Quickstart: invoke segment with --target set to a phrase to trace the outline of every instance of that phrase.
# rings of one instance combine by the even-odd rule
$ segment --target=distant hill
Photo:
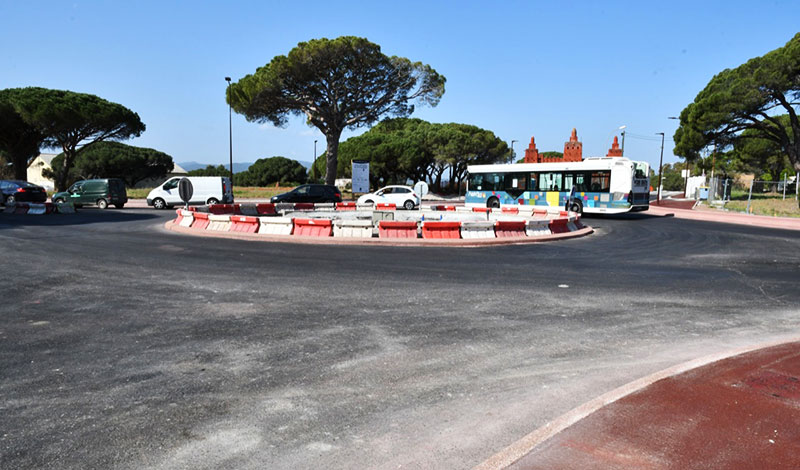
[[[207,167],[210,163],[200,163],[192,161],[188,162],[178,162],[176,163],[187,171],[190,171],[198,169],[203,169]],[[251,166],[253,162],[245,162],[241,163],[237,162],[233,162],[233,167],[234,173],[238,173],[247,170]],[[228,169],[228,162],[223,163],[221,162],[214,165],[215,166],[222,164]]]

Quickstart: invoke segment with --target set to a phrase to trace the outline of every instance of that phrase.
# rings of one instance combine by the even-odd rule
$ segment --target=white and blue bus
[[[566,207],[572,188],[576,189],[569,210],[580,213],[621,213],[631,211],[643,211],[649,209],[649,165],[645,162],[634,161],[620,157],[593,157],[579,162],[473,165],[468,167],[468,183],[465,201],[465,206],[495,208],[514,205],[524,205]]]

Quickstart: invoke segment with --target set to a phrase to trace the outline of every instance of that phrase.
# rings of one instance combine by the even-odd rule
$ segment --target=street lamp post
[[[661,150],[659,166],[658,179],[657,201],[660,205],[661,197],[662,176],[663,158],[664,140],[665,136],[665,132],[660,132],[655,135],[661,135],[662,139],[661,140]]]
[[[225,79],[228,84],[228,90],[229,112],[229,166],[230,174],[231,186],[233,186],[233,177],[232,154],[232,126],[231,95],[230,91],[231,83],[231,77],[226,76]]]
[[[517,142],[516,140],[512,140],[511,143],[511,153],[510,157],[511,163],[513,163],[514,153],[513,146],[515,142]]]

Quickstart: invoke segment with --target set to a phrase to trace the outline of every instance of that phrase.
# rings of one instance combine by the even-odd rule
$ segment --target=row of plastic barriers
[[[266,215],[252,216],[178,209],[174,224],[195,230],[222,232],[233,232],[269,235],[318,237],[339,237],[368,239],[376,237],[384,239],[477,239],[539,237],[575,231],[583,228],[578,215],[565,213],[554,218],[532,218],[452,221],[438,220],[383,220],[356,218],[312,218]]]
[[[74,205],[70,203],[19,203],[5,205],[4,213],[17,215],[21,214],[38,215],[50,214],[54,213],[71,214],[75,213]]]

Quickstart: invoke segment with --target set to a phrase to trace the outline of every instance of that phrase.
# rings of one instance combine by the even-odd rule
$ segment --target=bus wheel
[[[574,212],[578,214],[582,214],[582,208],[583,210],[582,203],[579,201],[573,201],[570,207],[570,211]]]
[[[490,208],[499,208],[500,204],[499,199],[495,197],[492,197],[487,200],[487,207]]]

